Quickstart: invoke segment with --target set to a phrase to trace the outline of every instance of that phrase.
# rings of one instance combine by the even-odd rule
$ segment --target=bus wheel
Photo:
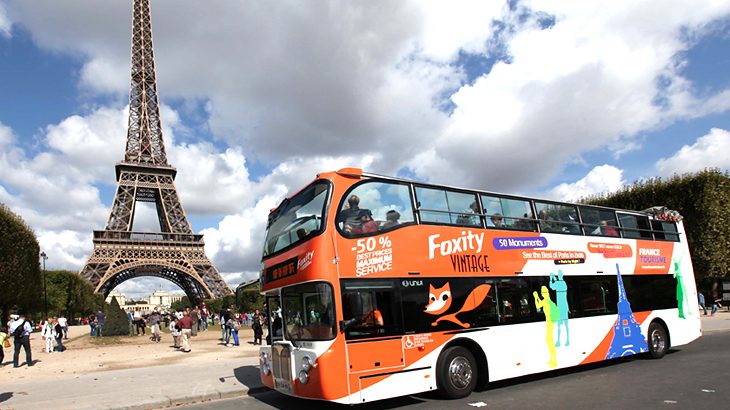
[[[444,398],[451,399],[456,399],[466,397],[474,390],[477,380],[477,366],[476,361],[472,353],[464,347],[454,346],[444,350],[439,358],[437,365],[437,383],[440,393]]]
[[[649,331],[648,344],[650,356],[654,359],[662,358],[668,350],[669,346],[667,333],[665,328],[660,323],[652,322],[649,327]]]

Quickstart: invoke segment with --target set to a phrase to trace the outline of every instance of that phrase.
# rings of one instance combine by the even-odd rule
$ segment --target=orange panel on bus
[[[369,341],[365,342],[349,343],[347,347],[349,360],[350,373],[372,370],[385,369],[404,366],[401,338],[393,339]]]

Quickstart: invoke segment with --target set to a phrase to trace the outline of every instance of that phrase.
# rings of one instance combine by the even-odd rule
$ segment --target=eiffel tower
[[[149,0],[133,0],[133,11],[131,83],[128,133],[124,160],[116,165],[117,189],[105,230],[93,232],[94,251],[79,274],[94,286],[96,292],[101,293],[106,297],[116,286],[129,279],[144,276],[164,277],[182,288],[191,301],[197,305],[204,298],[221,297],[232,293],[204,251],[203,235],[193,233],[174,185],[176,169],[167,163],[159,112],[154,61]],[[136,202],[155,203],[161,232],[132,232]]]

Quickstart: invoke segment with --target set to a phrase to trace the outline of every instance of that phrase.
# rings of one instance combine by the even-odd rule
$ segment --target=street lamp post
[[[43,251],[41,251],[40,255],[42,262],[43,275],[44,295],[44,312],[45,314],[44,319],[48,317],[48,307],[47,298],[46,275],[46,267],[45,263],[48,258],[47,254]]]

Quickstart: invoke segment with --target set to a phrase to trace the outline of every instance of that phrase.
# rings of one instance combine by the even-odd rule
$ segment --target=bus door
[[[348,380],[351,392],[361,391],[368,386],[372,385],[404,367],[404,353],[401,339],[401,319],[399,295],[393,281],[385,280],[343,280],[343,320],[340,325],[346,336],[347,354]],[[368,402],[371,398],[361,397]]]
[[[283,329],[282,312],[280,298],[277,294],[276,296],[266,296],[265,322],[266,321],[265,325],[268,330],[267,332],[266,341],[270,346],[273,342],[283,340]]]

